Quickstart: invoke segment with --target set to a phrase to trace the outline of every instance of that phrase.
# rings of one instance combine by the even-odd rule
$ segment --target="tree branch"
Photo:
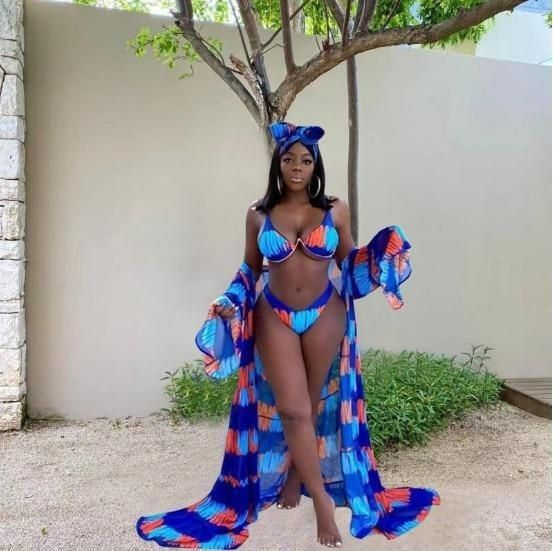
[[[176,25],[182,32],[185,39],[189,41],[195,50],[202,59],[234,92],[244,104],[253,117],[256,122],[261,123],[262,115],[259,110],[253,97],[233,73],[234,72],[218,59],[205,44],[203,40],[194,28],[193,19],[193,10],[191,0],[176,0],[180,9],[180,13],[172,12]]]
[[[250,55],[248,51],[247,47],[242,30],[240,26],[234,5],[232,1],[229,1],[230,6],[235,20],[236,24],[240,37],[243,48],[248,64],[252,65],[250,59]]]
[[[331,12],[333,17],[340,28],[342,28],[344,23],[345,16],[341,6],[340,5],[337,0],[323,0],[328,7]]]
[[[485,3],[466,10],[460,10],[455,16],[434,25],[424,24],[391,29],[373,33],[367,31],[352,38],[343,48],[341,44],[332,45],[322,52],[317,54],[303,65],[292,75],[286,77],[275,92],[271,94],[270,103],[278,109],[280,116],[285,116],[296,96],[307,86],[321,75],[327,72],[351,56],[367,51],[389,46],[404,44],[423,44],[437,42],[459,31],[481,23],[500,12],[513,9],[525,0],[489,0]]]
[[[265,49],[278,35],[281,31],[282,30],[282,26],[277,29],[265,43],[262,43],[262,49],[265,50]],[[312,0],[304,0],[304,1],[293,13],[290,17],[290,21],[292,21],[295,16],[302,10],[307,3],[311,1]]]
[[[386,20],[382,26],[380,30],[383,31],[388,25],[395,14],[398,7],[400,3],[400,0],[396,0],[396,1],[391,11]]]
[[[365,10],[365,5],[366,7],[367,0],[359,0],[356,11],[353,27],[353,33],[355,33],[359,25],[359,21],[360,21],[363,10]]]
[[[261,81],[262,88],[267,96],[270,92],[270,84],[264,62],[260,37],[252,7],[250,0],[237,0],[242,20],[244,24],[252,52],[253,62],[257,73]]]
[[[344,48],[349,40],[349,24],[351,5],[351,0],[347,0],[346,9],[344,20],[342,26],[342,44]]]
[[[253,69],[231,54],[230,57],[232,63],[243,76],[249,84],[256,102],[262,125],[263,126],[267,125],[270,121],[269,109],[267,103],[267,99],[263,92],[259,81]]]
[[[291,28],[289,14],[289,9],[288,0],[280,0],[280,4],[282,27],[284,50],[284,55],[287,73],[290,74],[294,72],[296,68],[293,55],[293,51],[291,35]]]
[[[374,15],[377,0],[367,0],[363,8],[363,11],[357,25],[354,29],[354,33],[362,33],[367,32],[370,24]]]

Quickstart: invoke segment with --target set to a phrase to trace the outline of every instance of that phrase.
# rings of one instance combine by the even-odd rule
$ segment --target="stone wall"
[[[23,0],[1,0],[0,5],[0,430],[20,429],[25,416],[26,404],[25,363],[26,358],[24,293],[25,263],[24,231],[25,223],[25,175],[24,171],[25,157],[25,113],[23,79],[24,51],[23,10]]]

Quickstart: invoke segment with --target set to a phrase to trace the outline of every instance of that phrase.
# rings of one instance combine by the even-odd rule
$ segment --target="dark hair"
[[[263,198],[257,202],[255,209],[260,210],[266,213],[279,203],[282,197],[278,190],[278,177],[283,178],[280,169],[280,157],[278,145],[273,152],[269,173],[267,189]],[[315,163],[312,180],[308,185],[308,189],[312,184],[318,178],[320,182],[320,189],[317,195],[313,197],[308,193],[310,204],[315,207],[325,210],[330,210],[332,202],[336,200],[336,197],[330,197],[325,194],[325,174],[323,160],[319,150]],[[282,181],[283,191],[286,194],[286,187]]]

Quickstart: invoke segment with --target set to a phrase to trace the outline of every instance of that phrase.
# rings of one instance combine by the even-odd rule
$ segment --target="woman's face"
[[[306,188],[309,184],[313,175],[314,169],[314,160],[308,149],[299,142],[297,142],[280,157],[280,168],[283,179],[284,185],[292,191],[300,191]]]

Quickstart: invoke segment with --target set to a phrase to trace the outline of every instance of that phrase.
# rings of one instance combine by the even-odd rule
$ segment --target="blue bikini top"
[[[322,260],[332,258],[337,248],[339,240],[339,236],[334,224],[329,209],[325,215],[321,224],[309,232],[305,239],[298,237],[295,244],[291,242],[275,228],[268,214],[266,216],[265,221],[258,235],[257,242],[260,251],[270,262],[281,262],[289,258],[295,251],[300,241],[304,250],[313,258]]]

